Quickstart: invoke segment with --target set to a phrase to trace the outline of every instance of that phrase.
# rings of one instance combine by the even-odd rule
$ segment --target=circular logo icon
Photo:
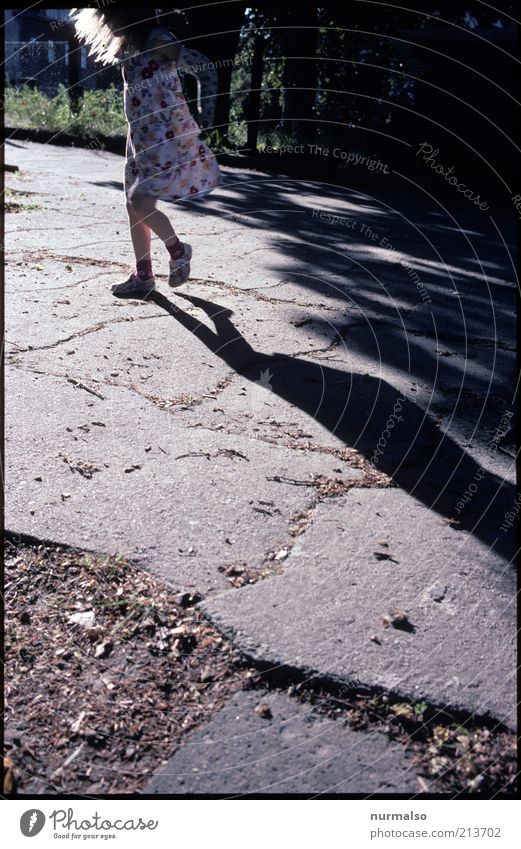
[[[30,809],[23,814],[20,819],[20,829],[23,835],[27,837],[32,837],[38,834],[42,829],[45,823],[46,818],[43,812],[37,809]]]

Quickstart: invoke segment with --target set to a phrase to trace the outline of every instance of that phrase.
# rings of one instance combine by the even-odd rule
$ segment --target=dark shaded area
[[[414,158],[420,143],[428,142],[444,170],[452,166],[460,182],[477,181],[476,192],[486,183],[508,193],[517,176],[515,150],[518,67],[515,62],[518,33],[515,4],[509,3],[500,10],[477,3],[415,3],[413,8],[367,3],[327,3],[318,7],[261,5],[247,8],[240,47],[243,56],[250,56],[260,29],[266,41],[262,99],[259,114],[259,134],[269,145],[312,143],[383,159],[405,173],[427,175],[430,169]],[[254,88],[253,71],[240,75],[242,89]],[[239,90],[240,107],[232,111],[236,121],[243,120],[244,101]],[[297,156],[302,177],[309,166],[305,156]],[[295,157],[290,153],[282,156],[284,169]],[[346,163],[339,162],[339,169],[346,169]]]
[[[95,136],[82,136],[45,129],[17,128],[7,127],[0,128],[0,138],[3,142],[8,140],[11,144],[13,139],[25,140],[39,143],[82,148],[93,151],[102,150],[123,156],[125,152],[126,136],[103,136],[99,134]]]
[[[415,155],[421,142],[428,143],[443,171],[452,167],[459,181],[479,192],[487,185],[512,196],[518,173],[515,140],[517,136],[518,66],[515,61],[518,45],[517,4],[508,1],[500,9],[478,2],[417,3],[411,8],[365,2],[310,4],[203,3],[199,0],[184,10],[186,44],[206,55],[218,70],[218,88],[212,142],[218,150],[245,149],[254,156],[261,152],[264,144],[316,144],[387,161],[396,169],[423,179],[433,174]],[[91,57],[79,51],[73,28],[64,13],[60,20],[49,19],[42,3],[6,19],[7,78],[17,86],[26,81],[54,94],[59,80],[66,85],[75,104],[84,90],[122,85],[118,67],[95,67]],[[296,168],[302,177],[310,170],[310,156],[283,154],[278,166]],[[195,82],[183,77],[187,99],[193,101]],[[47,61],[47,43],[60,53],[54,62]],[[163,10],[158,23],[170,26],[169,10]],[[344,161],[330,163],[340,171],[353,171]],[[240,143],[236,131],[240,124],[245,124]],[[30,46],[19,55],[18,45]],[[143,13],[146,21],[153,10]]]
[[[211,60],[219,63],[218,86],[214,122],[222,131],[222,142],[227,142],[227,130],[229,119],[231,98],[230,91],[234,62],[238,48],[247,4],[243,2],[208,4],[200,0],[191,4],[184,11],[187,22],[188,46],[201,52]]]

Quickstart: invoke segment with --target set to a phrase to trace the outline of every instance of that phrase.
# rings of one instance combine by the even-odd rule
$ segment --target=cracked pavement
[[[36,194],[39,208],[8,215],[6,271],[6,526],[13,531],[82,548],[126,555],[169,581],[175,589],[201,592],[205,614],[254,662],[395,694],[514,725],[515,626],[514,537],[499,528],[515,500],[513,421],[515,279],[509,250],[515,233],[500,210],[491,220],[458,198],[449,213],[409,188],[390,194],[383,183],[376,195],[237,169],[225,169],[225,183],[204,202],[184,201],[171,210],[177,233],[193,243],[192,280],[180,290],[170,292],[165,282],[167,263],[157,239],[152,242],[159,289],[148,304],[114,299],[109,287],[129,273],[131,256],[120,186],[123,159],[108,153],[8,141],[7,158],[22,169],[7,184]],[[377,240],[319,219],[317,209],[352,218],[379,234]],[[415,628],[408,633],[381,624],[391,606],[405,607]],[[313,769],[313,754],[306,753],[306,790],[323,789],[329,772]],[[235,792],[267,777],[241,769],[227,784]],[[389,760],[388,786],[400,786],[401,757]],[[414,268],[431,302],[426,304],[405,268]],[[430,599],[429,588],[443,584],[440,602]],[[377,247],[385,236],[395,250]],[[398,401],[400,418],[388,424]],[[283,761],[290,780],[293,761]]]

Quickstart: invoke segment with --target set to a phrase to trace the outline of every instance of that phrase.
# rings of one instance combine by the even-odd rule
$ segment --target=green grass
[[[86,91],[80,100],[77,114],[74,119],[72,131],[87,136],[99,134],[104,135],[126,135],[127,129],[127,124],[123,109],[122,93],[112,85],[107,89]]]
[[[112,135],[126,134],[127,126],[123,108],[122,94],[113,86],[103,90],[85,91],[79,100],[77,106],[73,107],[66,89],[61,84],[56,96],[51,98],[42,91],[24,85],[20,87],[6,86],[5,93],[5,122],[6,126],[24,129],[42,129],[55,132],[60,131],[81,136]]]
[[[105,89],[87,90],[80,97],[77,104],[73,104],[65,87],[60,85],[56,97],[50,97],[43,92],[25,85],[19,87],[7,85],[5,89],[5,125],[12,128],[29,129],[40,129],[52,132],[62,132],[81,137],[113,136],[126,135],[128,127],[124,113],[122,92],[113,85]],[[222,152],[244,147],[246,143],[247,126],[244,121],[233,119],[237,110],[235,106],[232,110],[228,136],[230,141],[226,144],[222,133],[218,128],[208,131],[205,137],[212,150]],[[262,152],[269,143],[276,149],[296,141],[286,132],[272,128],[268,130],[260,127],[258,148]]]

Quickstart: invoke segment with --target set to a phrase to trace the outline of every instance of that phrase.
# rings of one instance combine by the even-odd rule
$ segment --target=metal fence
[[[13,41],[5,43],[5,72],[6,84],[17,85],[28,83],[44,91],[50,95],[56,95],[59,84],[69,86],[69,46],[67,41]]]
[[[52,41],[35,40],[31,41],[5,41],[5,83],[17,86],[26,83],[39,89],[50,96],[56,96],[60,83],[68,89],[72,84],[72,65],[69,42],[65,41]],[[88,55],[85,47],[76,47],[75,50],[79,50],[79,86],[86,89],[105,88],[112,84],[119,88],[122,84],[120,71],[116,66],[98,67]]]

